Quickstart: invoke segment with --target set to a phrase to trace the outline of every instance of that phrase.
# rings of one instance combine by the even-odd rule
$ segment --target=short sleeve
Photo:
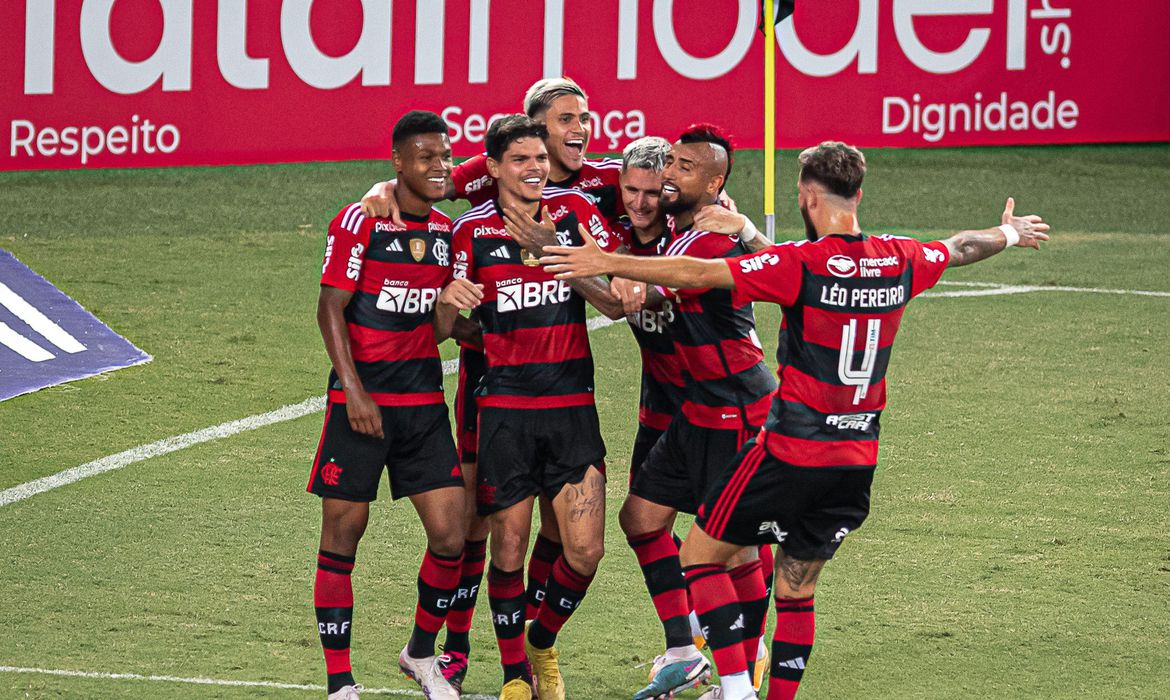
[[[360,205],[352,204],[341,211],[330,224],[327,235],[322,273],[321,284],[352,292],[356,290],[369,243],[369,228],[363,225],[366,219],[360,210]]]
[[[725,257],[738,243],[738,238],[728,235],[706,232],[685,232],[676,236],[675,240],[667,250],[665,256],[687,256],[706,259],[716,259]],[[697,297],[707,292],[708,288],[669,290],[677,299],[681,300]]]
[[[786,307],[794,305],[799,295],[803,265],[797,247],[791,244],[783,243],[767,247],[754,253],[726,259],[734,284],[736,298],[745,301],[759,301],[772,302]]]
[[[924,243],[911,239],[903,239],[903,245],[907,250],[905,254],[912,269],[912,282],[911,297],[917,296],[936,285],[949,264],[950,252],[943,241],[937,240]]]
[[[470,230],[456,227],[452,236],[452,265],[450,270],[449,279],[466,279],[473,280],[474,270],[472,256],[472,248],[473,238]]]
[[[457,197],[469,200],[473,206],[477,206],[485,201],[495,198],[497,191],[495,180],[491,176],[487,168],[487,158],[486,154],[480,154],[461,163],[453,169],[452,180]]]

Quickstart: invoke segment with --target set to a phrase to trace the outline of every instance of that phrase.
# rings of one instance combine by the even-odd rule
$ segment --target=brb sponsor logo
[[[675,317],[673,309],[673,303],[668,300],[663,302],[661,308],[656,310],[648,309],[643,309],[627,316],[627,321],[633,328],[649,333],[666,333]]]
[[[572,291],[568,284],[560,280],[530,281],[525,282],[519,279],[503,280],[497,283],[497,310],[502,313],[567,302],[571,297]]]
[[[376,303],[378,309],[394,313],[413,314],[428,313],[433,310],[441,289],[437,288],[426,288],[410,287],[408,282],[404,281],[386,279]]]

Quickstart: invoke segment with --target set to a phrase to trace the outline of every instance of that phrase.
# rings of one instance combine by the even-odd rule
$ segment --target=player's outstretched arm
[[[943,241],[950,253],[949,267],[957,267],[981,261],[1011,247],[1015,246],[1039,249],[1041,241],[1049,241],[1047,231],[1051,228],[1037,215],[1014,216],[1014,198],[1008,197],[1001,219],[1001,225],[995,228],[977,231],[963,231]]]
[[[347,324],[343,312],[353,295],[350,291],[322,285],[318,304],[317,319],[327,352],[346,396],[346,410],[351,428],[356,432],[380,438],[383,434],[381,411],[363,387],[353,362]]]
[[[397,186],[397,179],[375,183],[361,199],[362,214],[369,217],[389,218],[398,226],[405,226],[394,193]],[[449,181],[445,194],[445,199],[455,199],[456,195],[454,184]]]
[[[470,326],[478,328],[477,324],[461,316],[458,311],[475,309],[481,303],[483,296],[483,285],[474,283],[464,278],[455,278],[442,291],[435,307],[434,330],[436,341],[440,342],[452,336],[465,336],[457,339],[474,342],[471,336],[475,331]]]
[[[735,284],[729,268],[723,259],[701,259],[684,256],[670,257],[640,257],[605,253],[583,226],[579,229],[585,243],[581,246],[546,246],[540,262],[559,279],[565,279],[611,275],[672,288],[734,288]]]

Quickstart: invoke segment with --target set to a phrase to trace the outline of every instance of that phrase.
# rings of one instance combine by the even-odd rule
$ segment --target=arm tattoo
[[[951,257],[948,267],[956,267],[971,264],[985,259],[1002,251],[1005,246],[1003,235],[997,228],[986,231],[967,231],[957,234],[950,239]]]

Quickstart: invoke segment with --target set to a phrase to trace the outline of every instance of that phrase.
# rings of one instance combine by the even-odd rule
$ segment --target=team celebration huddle
[[[399,667],[433,700],[459,698],[470,661],[487,662],[490,651],[470,648],[469,633],[484,578],[502,672],[501,700],[591,698],[589,689],[561,675],[557,637],[585,598],[603,556],[606,509],[606,450],[594,398],[608,388],[595,382],[586,305],[629,326],[642,354],[641,392],[628,488],[617,518],[644,576],[648,597],[630,601],[655,609],[665,638],[645,688],[630,688],[632,699],[668,698],[711,682],[702,699],[793,698],[814,643],[814,595],[820,570],[868,514],[891,349],[907,302],[937,283],[945,269],[977,262],[1013,246],[1038,248],[1049,227],[1037,215],[1016,216],[1010,198],[996,226],[934,241],[864,233],[858,220],[866,158],[856,148],[831,140],[801,151],[797,198],[807,239],[776,244],[759,233],[723,191],[734,170],[733,144],[717,125],[697,124],[672,140],[647,136],[630,144],[619,159],[586,159],[592,127],[586,93],[570,79],[539,80],[524,96],[523,112],[495,120],[487,130],[484,153],[453,167],[447,122],[432,112],[409,111],[393,127],[394,181],[377,183],[361,201],[342,208],[329,226],[317,316],[331,365],[324,427],[307,488],[322,499],[322,525],[313,596],[331,700],[356,700],[361,692],[350,666],[354,562],[384,468],[393,499],[409,498],[426,533],[413,630],[399,656]],[[754,327],[753,302],[773,302],[783,311],[773,373]],[[445,398],[439,344],[450,337],[460,345],[454,437]],[[444,199],[466,199],[473,206],[454,221],[434,207]],[[684,538],[673,533],[679,512],[696,516]],[[763,639],[768,610],[775,607],[774,635]],[[539,531],[529,553],[535,509],[540,508]]]

